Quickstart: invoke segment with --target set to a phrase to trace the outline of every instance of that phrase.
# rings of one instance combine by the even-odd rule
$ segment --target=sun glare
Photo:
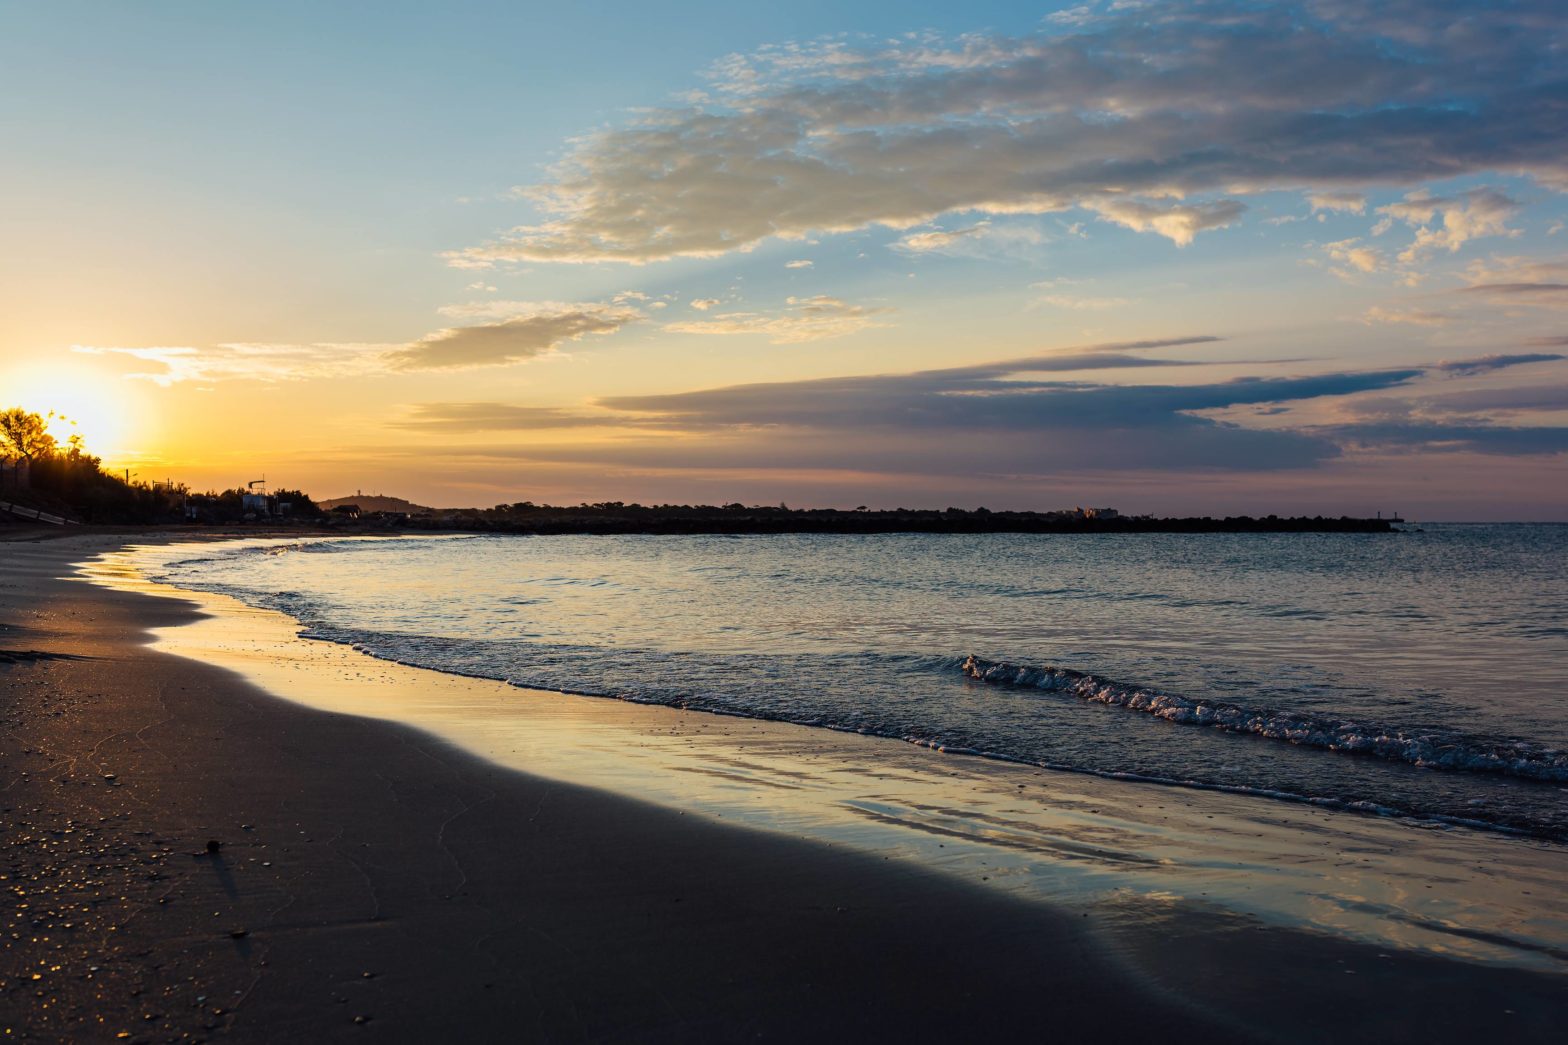
[[[107,458],[117,457],[129,449],[132,391],[121,382],[85,367],[24,368],[0,378],[0,408],[16,406],[45,415],[52,414],[48,430],[63,446],[72,435],[80,435],[88,452]]]

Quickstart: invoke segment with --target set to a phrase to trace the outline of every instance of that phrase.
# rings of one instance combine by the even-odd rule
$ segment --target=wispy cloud
[[[1568,257],[1495,256],[1473,263],[1467,269],[1468,285],[1459,291],[1465,297],[1478,297],[1513,306],[1530,306],[1556,309],[1568,307]]]
[[[826,294],[807,297],[788,297],[783,309],[771,312],[734,312],[717,314],[711,319],[681,321],[664,325],[669,332],[708,335],[764,335],[774,344],[792,344],[832,338],[883,325],[877,318],[891,313],[891,308],[854,305]]]
[[[1434,369],[1455,376],[1472,376],[1512,367],[1536,363],[1564,361],[1568,356],[1556,353],[1515,353],[1513,354],[1495,354],[1467,360],[1443,361],[1435,364]]]
[[[441,370],[503,365],[536,358],[552,351],[562,344],[593,335],[608,335],[643,317],[641,312],[629,307],[596,303],[522,302],[499,302],[457,307],[464,318],[491,318],[494,322],[438,330],[387,355],[388,364],[398,370]]]
[[[1107,220],[1139,232],[1152,231],[1169,239],[1178,246],[1189,246],[1200,231],[1225,227],[1237,221],[1246,209],[1246,205],[1236,200],[1221,200],[1211,203],[1192,205],[1168,205],[1128,199],[1089,200],[1084,205]]]
[[[1161,358],[1159,351],[1216,340],[1199,337],[1103,345],[942,370],[728,386],[692,392],[604,398],[577,412],[484,403],[421,406],[404,424],[454,433],[596,425],[626,430],[607,444],[530,446],[529,455],[556,460],[655,468],[842,471],[859,475],[1000,476],[1161,470],[1228,472],[1297,470],[1315,467],[1356,448],[1398,453],[1455,451],[1520,456],[1555,453],[1568,448],[1568,428],[1495,423],[1476,414],[1487,411],[1506,416],[1555,410],[1565,400],[1562,386],[1433,395],[1423,380],[1435,373],[1475,375],[1540,361],[1562,361],[1561,355],[1522,354],[1453,361],[1440,366],[1292,376],[1260,376],[1178,385],[1128,385],[1083,379],[1086,372],[1199,363]],[[1260,417],[1318,399],[1343,404],[1346,423],[1253,429],[1222,415],[1240,410]],[[657,431],[656,438],[637,438],[636,429]]]
[[[888,45],[834,40],[729,57],[687,105],[653,110],[580,139],[546,181],[521,191],[543,218],[449,257],[463,267],[506,261],[642,262],[749,250],[763,241],[884,226],[907,230],[949,214],[1010,215],[1088,208],[1107,220],[1183,243],[1241,218],[1245,195],[1284,188],[1309,192],[1316,209],[1360,213],[1365,190],[1500,172],[1524,172],[1551,186],[1568,186],[1558,59],[1568,34],[1556,0],[1525,0],[1488,9],[1483,26],[1450,0],[1365,5],[1338,0],[1262,5],[1243,0],[1176,0],[1158,5],[1093,5],[1028,36],[909,37]],[[1413,195],[1383,215],[1417,229],[1411,257],[1453,249],[1478,236],[1504,234],[1514,202],[1492,189],[1445,196]]]
[[[1374,305],[1362,314],[1361,321],[1365,323],[1401,323],[1408,326],[1425,327],[1442,327],[1459,321],[1459,317],[1450,312],[1434,312],[1429,309],[1415,308],[1393,308],[1383,305]]]
[[[930,229],[908,232],[890,244],[894,250],[911,254],[941,254],[972,257],[1026,255],[1045,242],[1047,238],[1039,229],[1027,224],[998,222],[987,219],[969,225],[951,229]]]
[[[386,353],[395,346],[375,344],[348,344],[326,343],[298,344],[226,343],[208,346],[168,346],[134,347],[75,345],[71,351],[84,354],[126,357],[148,364],[152,369],[132,371],[124,375],[131,379],[146,380],[165,387],[181,383],[208,384],[225,381],[242,380],[269,383],[366,375],[380,370]]]
[[[1055,307],[1076,310],[1102,310],[1124,306],[1130,303],[1126,298],[1116,297],[1079,295],[1058,293],[1049,293],[1037,299],[1038,303]]]
[[[604,418],[560,408],[518,406],[492,402],[435,402],[413,405],[405,417],[392,423],[394,427],[450,433],[472,433],[498,431],[588,427],[605,423]]]
[[[922,253],[944,251],[967,239],[971,239],[984,235],[991,226],[990,222],[985,221],[951,230],[938,229],[907,233],[893,243],[894,248],[912,253]]]
[[[167,386],[182,383],[206,384],[238,380],[269,383],[357,376],[384,372],[455,369],[512,364],[545,355],[565,343],[593,335],[608,335],[645,316],[629,306],[612,304],[509,301],[479,301],[446,306],[438,310],[447,317],[471,322],[438,330],[407,344],[306,343],[296,344],[229,343],[207,346],[123,347],[76,345],[73,352],[133,358],[155,367],[125,375]]]
[[[1313,212],[1342,212],[1360,215],[1365,213],[1367,202],[1366,196],[1359,192],[1338,191],[1310,192],[1307,197]]]

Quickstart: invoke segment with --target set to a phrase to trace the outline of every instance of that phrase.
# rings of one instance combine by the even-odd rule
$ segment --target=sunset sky
[[[1561,3],[1324,2],[848,3],[24,3],[0,1],[0,404],[67,413],[107,464],[208,489],[262,477],[324,497],[374,490],[440,506],[595,500],[1051,508],[1092,503],[1151,513],[1399,511],[1428,519],[1568,519],[1568,22]]]

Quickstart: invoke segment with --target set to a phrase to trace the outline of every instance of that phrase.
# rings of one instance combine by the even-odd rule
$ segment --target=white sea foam
[[[1009,664],[970,655],[959,666],[966,675],[977,680],[1066,693],[1087,701],[1144,712],[1171,722],[1255,735],[1299,745],[1401,761],[1421,767],[1497,773],[1548,782],[1568,782],[1568,753],[1521,743],[1491,745],[1433,734],[1414,735],[1399,729],[1374,724],[1282,713],[1238,704],[1200,700],[1112,681],[1068,668]]]

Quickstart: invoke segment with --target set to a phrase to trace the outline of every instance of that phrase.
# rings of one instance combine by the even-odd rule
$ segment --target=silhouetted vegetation
[[[150,484],[132,482],[104,470],[100,459],[87,451],[78,435],[70,436],[63,448],[47,428],[54,415],[41,415],[12,407],[0,413],[0,452],[15,459],[7,482],[0,476],[0,498],[72,519],[92,523],[155,523],[178,517],[180,509],[175,492]]]
[[[104,470],[100,458],[88,452],[78,435],[70,436],[63,445],[48,431],[55,414],[42,415],[17,408],[0,411],[0,457],[11,458],[8,466],[0,468],[0,500],[79,522],[114,525],[195,522],[220,524],[253,521],[275,523],[285,520],[318,521],[323,513],[311,497],[299,490],[280,490],[264,495],[242,488],[192,495],[182,484],[134,481],[129,477]]]
[[[785,506],[747,506],[737,503],[720,506],[665,505],[649,506],[619,502],[586,503],[570,508],[522,502],[485,509],[440,512],[409,517],[404,525],[416,528],[531,534],[619,534],[936,533],[1136,533],[1159,532],[1211,533],[1226,532],[1390,532],[1392,520],[1313,517],[1282,517],[1168,518],[1088,515],[1076,510],[1056,512],[992,511],[985,509],[792,509]]]

